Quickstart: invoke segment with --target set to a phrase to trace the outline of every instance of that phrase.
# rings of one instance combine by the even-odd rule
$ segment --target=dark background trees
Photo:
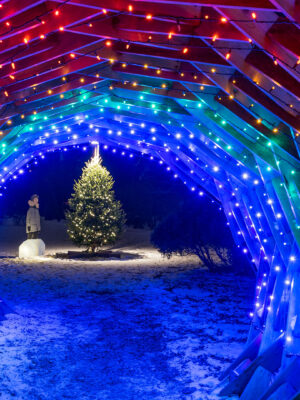
[[[138,228],[147,227],[152,228],[163,218],[178,207],[183,201],[191,196],[196,196],[178,179],[173,178],[174,173],[166,170],[167,166],[159,164],[157,160],[150,160],[148,156],[135,155],[131,159],[128,154],[122,157],[121,152],[113,153],[109,150],[101,150],[101,156],[105,167],[109,170],[115,181],[114,189],[116,194],[116,198],[120,200],[127,215],[127,223]],[[7,189],[3,191],[3,195],[0,199],[0,216],[18,217],[26,214],[28,205],[27,201],[34,192],[40,194],[41,215],[48,219],[63,219],[68,200],[73,188],[74,180],[79,178],[85,162],[91,157],[93,148],[84,151],[80,149],[71,149],[65,151],[46,153],[44,159],[39,159],[38,164],[31,163],[29,169],[23,168],[25,173],[7,184]]]

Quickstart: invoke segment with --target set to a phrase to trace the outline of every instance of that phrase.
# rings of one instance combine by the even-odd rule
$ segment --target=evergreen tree
[[[68,233],[72,241],[79,246],[85,246],[88,251],[94,252],[100,247],[104,245],[113,244],[119,237],[123,229],[125,222],[125,214],[119,201],[115,200],[115,195],[112,189],[114,182],[112,177],[108,171],[101,163],[101,159],[97,153],[92,159],[88,161],[83,169],[81,178],[74,183],[74,192],[68,202],[70,209],[66,212],[66,216],[68,227]]]

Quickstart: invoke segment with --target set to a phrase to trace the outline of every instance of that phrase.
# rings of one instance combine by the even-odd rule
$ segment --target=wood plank
[[[263,395],[259,400],[269,400],[269,397],[273,394],[284,384],[288,383],[294,391],[294,392],[298,392],[300,389],[300,359],[296,358],[291,361],[289,365],[279,373],[273,383],[270,387]],[[286,399],[283,398],[279,400]]]
[[[240,400],[256,400],[258,399],[258,395],[259,393],[263,393],[270,384],[271,381],[273,377],[273,375],[271,372],[260,366],[259,366],[254,373],[252,377],[246,387],[240,398]]]
[[[262,353],[251,363],[249,367],[244,370],[239,376],[228,383],[228,385],[223,388],[220,393],[221,396],[231,396],[235,394],[240,395],[242,394],[251,378],[258,367],[261,366],[266,369],[273,373],[277,372],[281,365],[281,360],[283,351],[284,341],[284,335],[282,334]]]
[[[292,399],[293,395],[295,395],[295,391],[291,386],[290,384],[286,383],[285,383],[276,390],[268,399],[269,400],[283,400],[283,399],[287,400]]]

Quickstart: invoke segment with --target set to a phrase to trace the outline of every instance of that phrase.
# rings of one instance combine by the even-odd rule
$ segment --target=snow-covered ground
[[[249,325],[247,314],[251,307],[254,282],[248,278],[210,273],[200,268],[196,257],[178,257],[168,260],[161,257],[149,244],[149,232],[140,230],[129,230],[119,244],[120,249],[139,254],[142,258],[131,260],[84,261],[59,260],[48,257],[33,261],[24,261],[14,258],[1,258],[0,263],[0,295],[15,312],[0,323],[0,400],[59,400],[63,399],[96,400],[206,400],[215,398],[209,392],[218,382],[217,376],[240,352],[246,339]],[[0,225],[0,255],[16,255],[18,245],[24,238],[23,228],[6,225]],[[63,223],[48,222],[44,226],[44,239],[48,248],[48,254],[59,250],[71,248],[64,233]]]

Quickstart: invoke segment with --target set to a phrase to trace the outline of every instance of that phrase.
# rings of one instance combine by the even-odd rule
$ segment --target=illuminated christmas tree
[[[100,246],[112,244],[119,238],[125,223],[125,215],[122,209],[120,202],[115,199],[113,188],[114,180],[106,168],[101,163],[101,159],[97,150],[93,158],[87,162],[82,172],[82,176],[74,185],[74,192],[68,202],[70,208],[66,213],[68,228],[68,233],[72,241],[77,245],[86,247],[88,251],[95,252]]]

